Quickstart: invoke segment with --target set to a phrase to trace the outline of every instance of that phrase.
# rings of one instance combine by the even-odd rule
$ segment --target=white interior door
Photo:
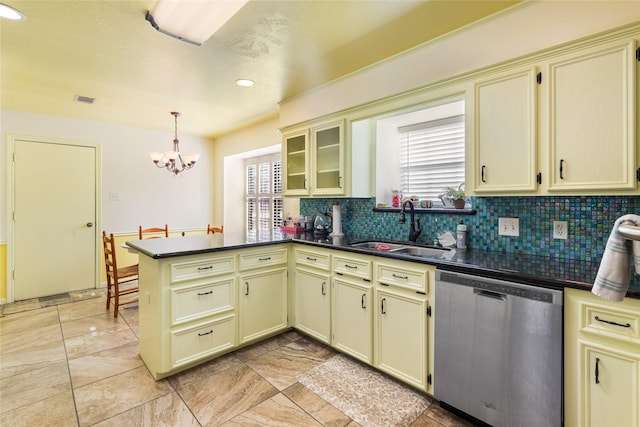
[[[13,204],[13,286],[14,301],[57,294],[84,289],[95,288],[97,284],[96,259],[97,241],[96,224],[97,214],[96,191],[98,148],[94,146],[75,145],[58,142],[16,139],[14,143]]]

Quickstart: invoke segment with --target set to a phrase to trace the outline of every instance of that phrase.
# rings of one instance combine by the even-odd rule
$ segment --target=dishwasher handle
[[[499,293],[482,289],[476,289],[478,288],[474,289],[474,294],[485,297],[496,299],[503,301],[506,300],[506,295]]]

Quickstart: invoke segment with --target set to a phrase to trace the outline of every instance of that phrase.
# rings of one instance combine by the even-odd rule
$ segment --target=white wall
[[[304,94],[282,102],[280,112],[280,126],[284,127],[402,93],[436,82],[567,42],[635,22],[640,20],[640,2],[636,0],[541,0],[526,2],[510,11],[500,13],[481,22],[412,49]]]
[[[171,231],[175,230],[204,229],[213,219],[214,163],[213,144],[211,140],[179,134],[181,152],[188,153],[192,152],[201,154],[197,166],[175,177],[164,169],[156,168],[147,155],[152,151],[168,151],[172,149],[173,131],[170,121],[167,125],[168,132],[162,132],[108,124],[8,110],[0,110],[0,131],[1,135],[0,166],[6,171],[6,135],[42,136],[96,143],[101,147],[102,212],[100,228],[115,233],[135,232],[140,224],[146,226],[169,225]],[[6,241],[6,172],[0,175],[0,241]],[[119,193],[121,201],[110,201],[109,193]],[[61,174],[71,165],[59,165]]]
[[[224,224],[225,231],[240,231],[245,229],[244,224],[244,166],[243,159],[254,155],[271,153],[279,149],[282,137],[278,129],[279,120],[276,118],[220,138],[215,141],[214,150],[216,160],[215,167],[215,182],[214,207],[216,224]],[[286,197],[284,201],[284,212],[296,217],[299,213],[299,198]]]

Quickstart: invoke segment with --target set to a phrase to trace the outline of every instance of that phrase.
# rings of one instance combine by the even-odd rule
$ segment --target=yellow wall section
[[[0,301],[6,301],[7,295],[7,275],[6,277],[7,269],[7,257],[6,244],[0,244]]]

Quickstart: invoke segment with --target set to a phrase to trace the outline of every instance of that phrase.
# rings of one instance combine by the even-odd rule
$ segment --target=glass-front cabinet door
[[[312,167],[313,181],[311,190],[314,195],[345,195],[344,182],[344,165],[345,161],[344,156],[344,121],[341,120],[324,125],[312,128],[311,132],[312,142]]]
[[[285,153],[284,157],[285,185],[285,195],[305,195],[309,194],[308,170],[308,129],[284,135],[283,139],[284,143],[283,152]]]

